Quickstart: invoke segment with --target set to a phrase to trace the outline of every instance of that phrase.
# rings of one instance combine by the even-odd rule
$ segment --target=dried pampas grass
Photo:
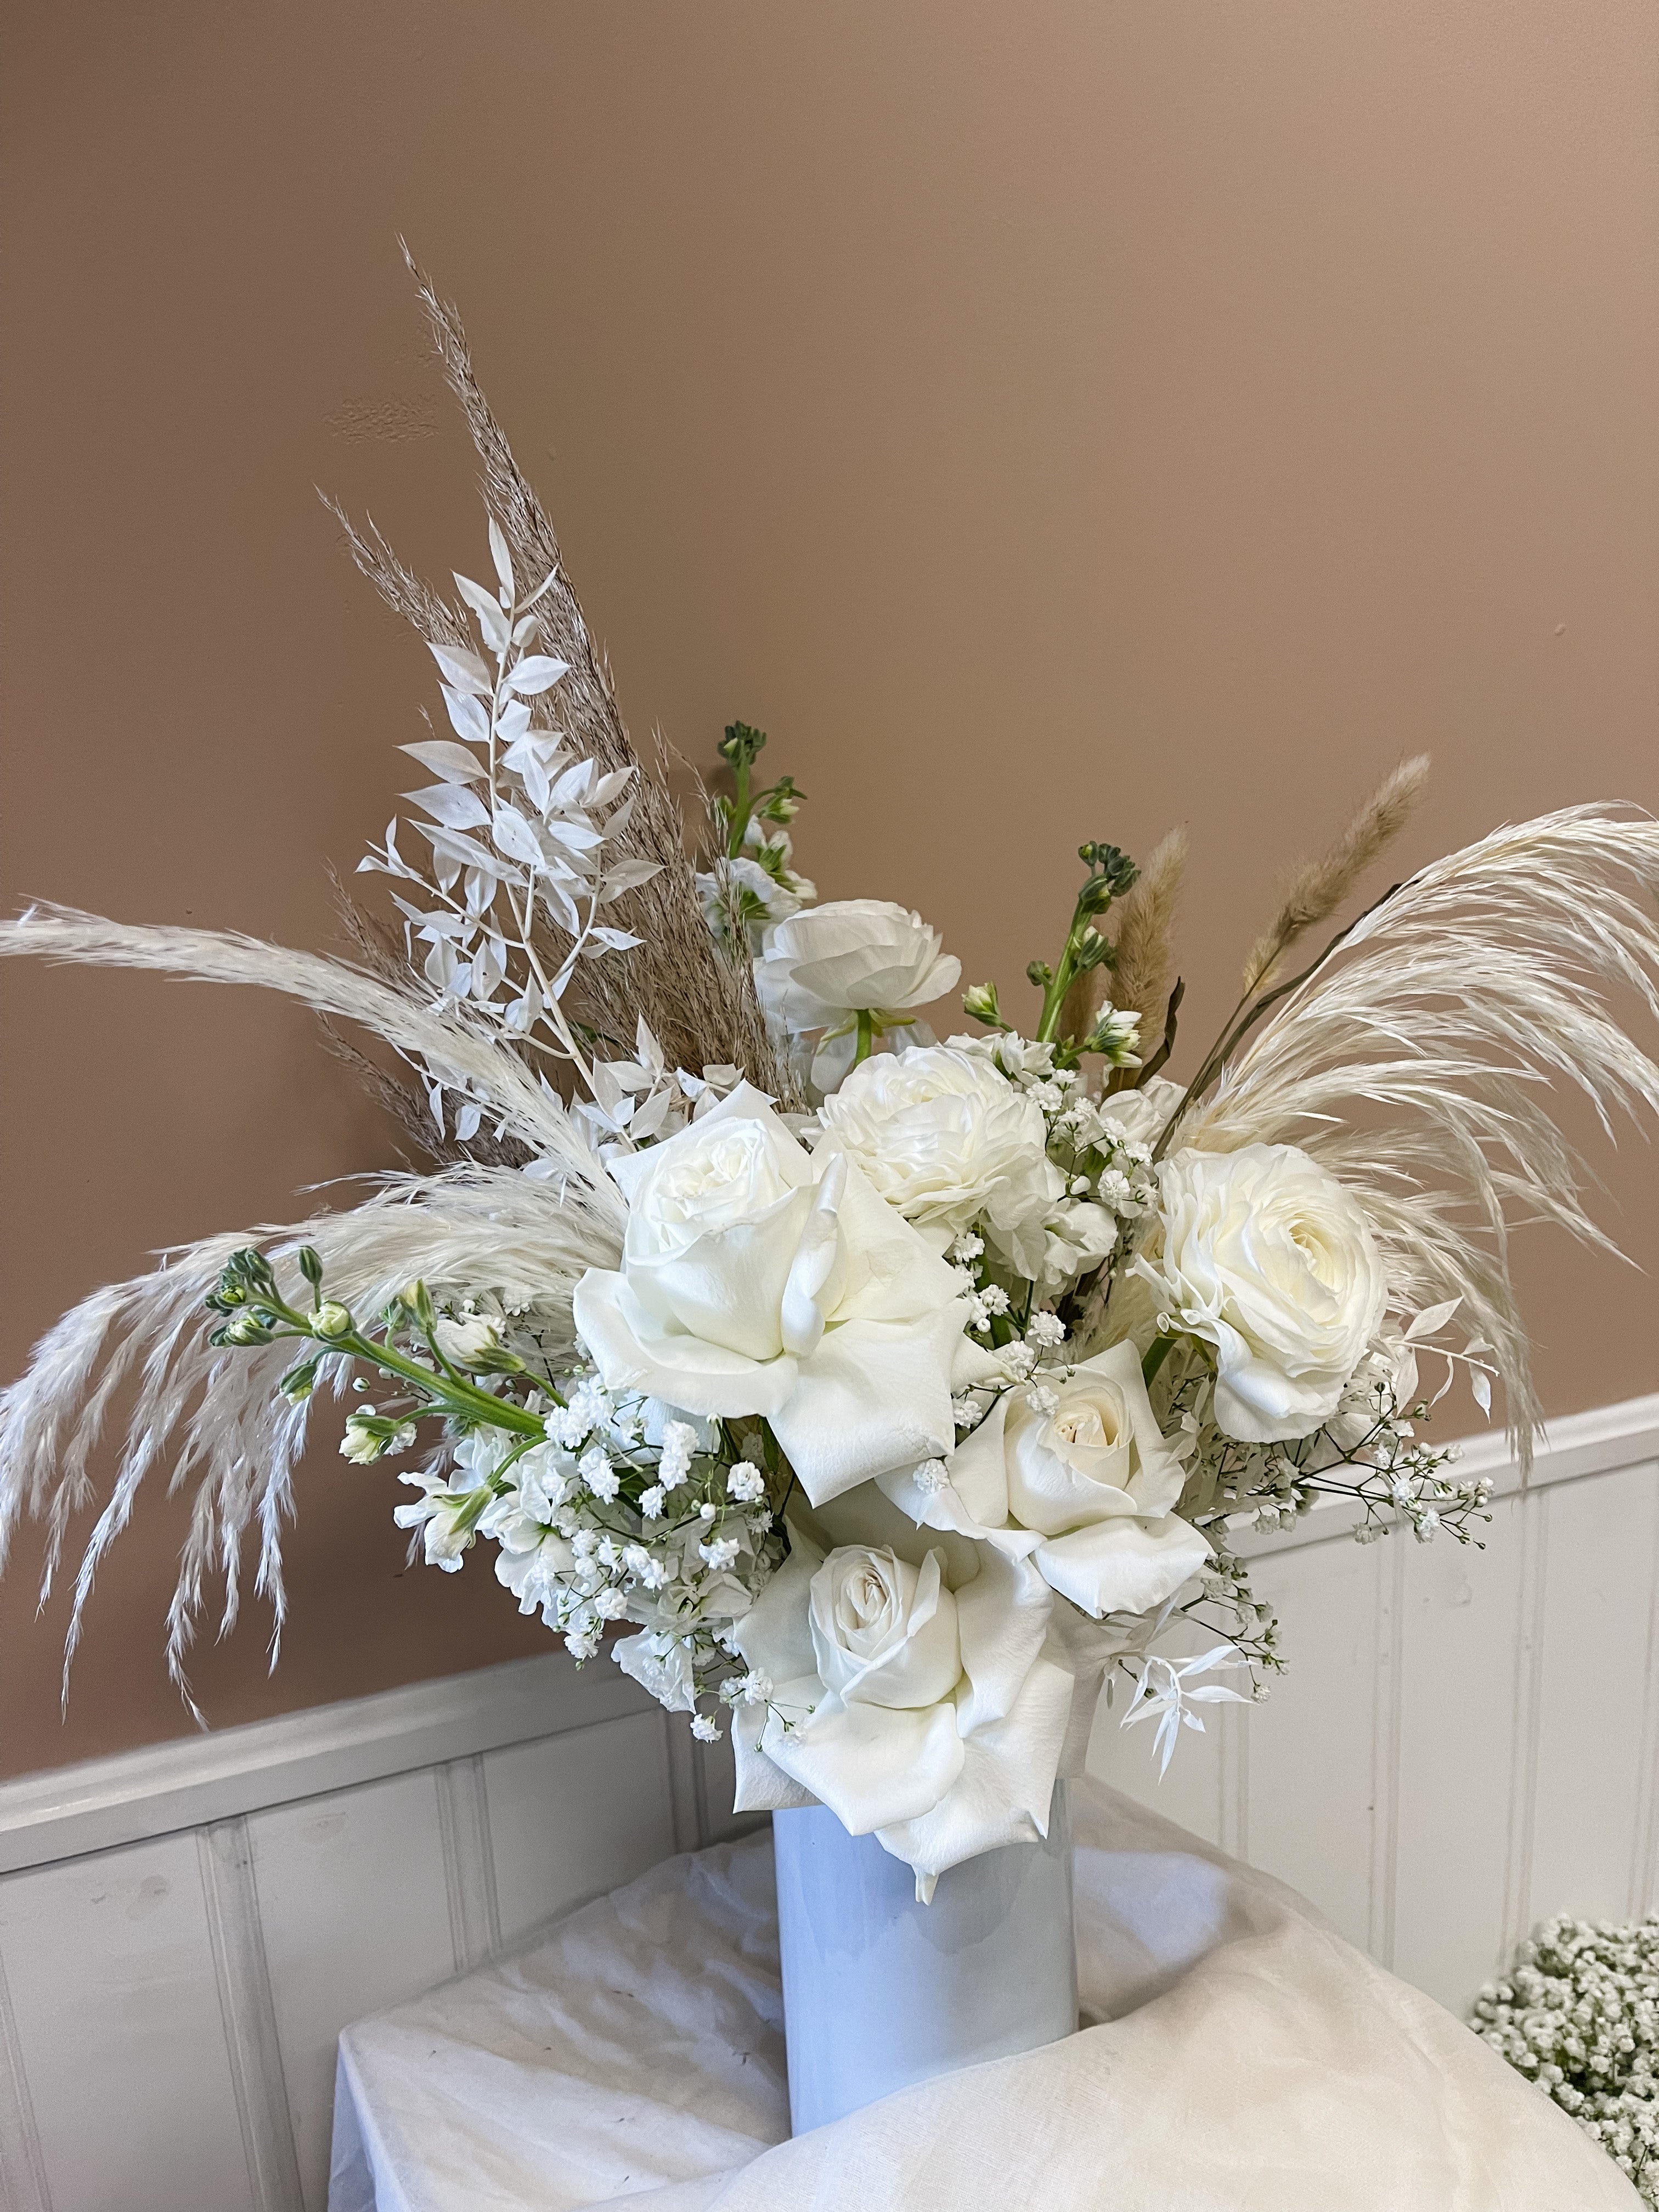
[[[94,1502],[90,1460],[112,1407],[127,1401],[125,1435],[114,1480],[79,1567],[65,1654],[64,1689],[100,1561],[128,1521],[144,1478],[170,1462],[169,1492],[196,1480],[191,1521],[169,1614],[168,1667],[198,1721],[184,1667],[210,1575],[218,1572],[225,1588],[220,1633],[228,1632],[239,1613],[242,1551],[250,1528],[259,1529],[256,1589],[273,1607],[272,1666],[285,1614],[281,1531],[294,1512],[292,1475],[307,1439],[308,1404],[291,1405],[275,1387],[302,1347],[286,1339],[258,1347],[218,1349],[208,1343],[203,1302],[236,1249],[259,1243],[281,1277],[295,1279],[299,1248],[313,1245],[323,1260],[330,1292],[367,1320],[416,1279],[435,1296],[497,1292],[508,1304],[527,1304],[550,1352],[571,1350],[570,1293],[586,1267],[615,1266],[620,1249],[621,1205],[608,1183],[590,1192],[510,1171],[466,1166],[437,1176],[390,1178],[369,1200],[348,1212],[216,1237],[168,1254],[155,1273],[99,1291],[62,1318],[35,1348],[26,1375],[0,1395],[0,1567],[20,1517],[44,1520],[47,1532],[43,1602],[55,1579],[71,1516]],[[350,1371],[345,1358],[325,1355],[322,1376],[340,1391]]]
[[[1636,811],[1583,805],[1498,831],[1425,869],[1366,914],[1228,1060],[1212,1096],[1188,1095],[1164,1141],[1217,1151],[1267,1141],[1298,1144],[1348,1185],[1371,1219],[1402,1309],[1461,1297],[1468,1325],[1493,1346],[1506,1393],[1508,1423],[1524,1467],[1539,1413],[1507,1262],[1508,1236],[1522,1222],[1547,1221],[1605,1250],[1616,1249],[1584,1207],[1587,1171],[1557,1127],[1551,1108],[1557,1089],[1582,1093],[1609,1135],[1617,1115],[1659,1110],[1659,1068],[1609,1011],[1609,993],[1631,993],[1659,1019],[1659,823]]]
[[[1255,944],[1246,962],[1242,980],[1243,1000],[1247,1000],[1273,983],[1282,971],[1283,956],[1310,930],[1328,920],[1346,903],[1371,866],[1406,825],[1425,789],[1431,763],[1426,754],[1403,760],[1358,810],[1336,840],[1318,859],[1303,863],[1288,879],[1274,920]]]
[[[538,609],[548,649],[569,665],[558,692],[558,715],[576,749],[606,769],[638,769],[635,814],[617,842],[620,853],[659,863],[659,873],[618,900],[613,918],[642,939],[642,947],[585,965],[580,981],[585,1018],[625,1057],[641,1015],[672,1063],[695,1071],[709,1063],[734,1064],[787,1108],[802,1104],[793,1075],[767,1030],[746,958],[728,958],[714,940],[703,917],[678,803],[668,787],[663,760],[643,761],[623,722],[608,665],[594,644],[579,600],[565,574],[558,536],[520,467],[475,376],[465,331],[454,307],[442,299],[404,248],[444,372],[466,418],[480,459],[484,503],[501,527],[520,575],[533,582],[556,578]],[[453,647],[467,642],[466,627],[459,611],[404,565],[372,523],[360,532],[341,509],[327,501],[344,527],[350,556],[385,599],[428,641]]]

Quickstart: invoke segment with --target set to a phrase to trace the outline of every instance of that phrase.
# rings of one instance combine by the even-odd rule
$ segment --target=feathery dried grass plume
[[[99,1563],[128,1521],[144,1478],[170,1462],[169,1493],[196,1481],[191,1527],[169,1613],[168,1668],[199,1722],[184,1668],[210,1576],[217,1571],[225,1586],[221,1634],[235,1623],[245,1539],[258,1526],[257,1589],[273,1607],[272,1666],[286,1610],[281,1558],[283,1522],[294,1517],[293,1472],[307,1439],[308,1403],[290,1404],[275,1387],[294,1356],[291,1341],[222,1351],[208,1343],[203,1303],[235,1250],[258,1243],[279,1271],[293,1275],[299,1248],[308,1243],[322,1256],[333,1294],[368,1315],[419,1279],[437,1297],[494,1291],[510,1304],[527,1305],[550,1353],[571,1349],[570,1293],[586,1267],[615,1266],[620,1249],[621,1205],[611,1186],[538,1181],[515,1171],[465,1167],[435,1176],[390,1178],[370,1200],[348,1212],[216,1237],[169,1253],[155,1273],[100,1290],[64,1316],[36,1346],[26,1374],[0,1395],[0,1566],[21,1516],[44,1520],[48,1532],[42,1601],[54,1582],[71,1516],[94,1500],[90,1460],[113,1406],[127,1405],[125,1435],[114,1480],[79,1567],[64,1664],[65,1687]],[[326,1355],[322,1368],[337,1393],[345,1386],[350,1363]]]
[[[1310,929],[1326,921],[1345,903],[1371,865],[1406,825],[1426,787],[1431,765],[1427,754],[1404,759],[1361,806],[1333,844],[1317,859],[1302,863],[1288,879],[1275,918],[1252,948],[1243,970],[1242,989],[1245,1000],[1271,984],[1282,971],[1283,956]]]
[[[401,1052],[421,1054],[431,1066],[467,1081],[508,1133],[604,1206],[620,1209],[620,1197],[579,1127],[557,1097],[517,1059],[456,1012],[441,1007],[419,991],[412,975],[402,985],[341,960],[270,945],[238,933],[161,926],[127,926],[62,907],[40,904],[15,920],[0,921],[0,957],[32,956],[58,962],[147,969],[198,981],[259,985],[299,999],[320,1013],[358,1022]]]
[[[1226,1063],[1212,1095],[1184,1103],[1165,1142],[1225,1151],[1254,1142],[1295,1142],[1345,1181],[1370,1216],[1401,1304],[1419,1309],[1458,1296],[1473,1329],[1496,1350],[1510,1428],[1524,1468],[1539,1413],[1507,1261],[1510,1231],[1522,1222],[1547,1221],[1607,1251],[1617,1249],[1584,1207],[1587,1172],[1551,1113],[1555,1088],[1581,1092],[1610,1136],[1616,1114],[1659,1109],[1659,1066],[1613,1018],[1607,994],[1632,994],[1659,1019],[1659,823],[1636,811],[1583,805],[1499,830],[1425,869],[1362,918]]]
[[[623,854],[659,864],[657,874],[619,899],[613,917],[644,940],[642,948],[585,965],[579,982],[586,1020],[627,1050],[641,1016],[672,1063],[695,1070],[711,1061],[735,1065],[787,1107],[801,1104],[794,1077],[766,1028],[747,959],[727,957],[711,936],[702,910],[678,806],[663,774],[648,772],[623,722],[608,667],[592,640],[580,604],[563,569],[558,538],[477,382],[463,326],[453,307],[443,301],[405,249],[445,374],[462,408],[483,465],[482,492],[523,575],[555,578],[538,609],[548,648],[570,667],[558,693],[561,720],[579,750],[607,771],[638,768],[634,816],[618,842]],[[460,613],[402,562],[372,523],[360,532],[333,502],[354,561],[386,600],[428,641],[453,648],[467,643]]]
[[[1166,1014],[1174,974],[1173,928],[1188,849],[1187,830],[1176,825],[1153,848],[1130,890],[1117,902],[1113,964],[1090,969],[1079,978],[1067,996],[1060,1023],[1061,1034],[1081,1038],[1091,1031],[1109,994],[1113,1006],[1140,1013],[1140,1051],[1148,1057],[1158,1042]]]

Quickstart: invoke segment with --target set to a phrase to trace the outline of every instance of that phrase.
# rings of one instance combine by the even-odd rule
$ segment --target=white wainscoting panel
[[[575,1668],[560,1653],[0,1785],[0,2204],[6,2212],[325,2212],[335,2038],[347,2022],[512,1948],[548,1918],[680,1850],[734,1831],[729,1748],[700,1749],[611,1665]],[[1124,1731],[1103,1711],[1091,1756],[1096,1771],[1200,1834],[1291,1881],[1353,1941],[1459,2012],[1535,1921],[1559,1911],[1624,1918],[1659,1905],[1659,1397],[1558,1423],[1523,1492],[1498,1443],[1482,1439],[1464,1461],[1499,1484],[1485,1553],[1404,1540],[1356,1547],[1342,1508],[1319,1508],[1279,1540],[1246,1539],[1261,1592],[1279,1609],[1291,1669],[1261,1707],[1215,1707],[1158,1785],[1148,1726]]]
[[[1091,1746],[1092,1771],[1224,1847],[1283,1878],[1318,1905],[1343,1935],[1460,2014],[1538,1921],[1559,1913],[1626,1920],[1659,1908],[1659,1395],[1553,1423],[1525,1488],[1497,1437],[1468,1446],[1460,1472],[1488,1474],[1498,1486],[1484,1550],[1397,1538],[1361,1547],[1352,1540],[1352,1510],[1322,1504],[1283,1537],[1240,1538],[1260,1592],[1279,1612],[1288,1669],[1261,1706],[1217,1708],[1202,1738],[1188,1733],[1162,1786],[1149,1762],[1149,1728],[1122,1729],[1103,1711]]]

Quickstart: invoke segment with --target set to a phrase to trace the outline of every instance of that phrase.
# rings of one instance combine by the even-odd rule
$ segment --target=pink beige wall
[[[3,34],[5,893],[327,943],[326,860],[347,868],[384,823],[430,671],[343,562],[313,485],[337,491],[434,572],[483,558],[468,455],[428,361],[395,242],[400,230],[464,308],[489,392],[552,507],[632,718],[702,760],[726,719],[759,721],[811,795],[800,854],[826,894],[902,897],[941,925],[969,975],[1016,979],[1060,926],[1080,836],[1141,847],[1184,817],[1197,862],[1183,942],[1189,1039],[1213,1026],[1274,877],[1406,747],[1433,750],[1438,780],[1409,861],[1526,812],[1597,794],[1659,802],[1653,734],[1659,684],[1659,17],[1644,0],[827,0],[335,1],[13,0]],[[170,1240],[294,1214],[296,1188],[385,1163],[389,1134],[288,1006],[143,979],[6,974],[4,1374],[63,1306]],[[458,1578],[404,1571],[387,1479],[321,1455],[302,1479],[287,1654],[270,1680],[257,1616],[197,1672],[222,1723],[545,1648],[477,1562]],[[182,1510],[151,1497],[104,1575],[66,1728],[56,1717],[63,1594],[34,1620],[30,1540],[0,1592],[0,1771],[52,1764],[181,1730],[159,1645]],[[1652,1285],[1540,1239],[1522,1251],[1548,1403],[1560,1412],[1659,1386]],[[1637,1141],[1610,1167],[1607,1217],[1650,1267],[1659,1257],[1650,1154]]]

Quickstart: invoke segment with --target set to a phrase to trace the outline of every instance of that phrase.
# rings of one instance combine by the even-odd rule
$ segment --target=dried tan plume
[[[1066,997],[1060,1024],[1061,1034],[1079,1038],[1090,1032],[1107,997],[1115,1008],[1137,1011],[1141,1016],[1140,1051],[1149,1056],[1160,1037],[1173,978],[1173,926],[1188,849],[1188,831],[1179,825],[1167,832],[1152,850],[1132,889],[1116,904],[1117,924],[1114,939],[1115,965],[1093,969],[1077,980]]]
[[[1288,880],[1275,918],[1253,946],[1243,972],[1243,996],[1248,1000],[1275,979],[1285,953],[1309,930],[1329,918],[1346,901],[1370,866],[1405,826],[1425,790],[1431,764],[1426,754],[1404,759],[1358,810],[1333,844],[1318,858],[1301,864]]]
[[[735,1065],[787,1107],[801,1104],[793,1077],[767,1030],[747,957],[729,957],[718,947],[704,919],[678,804],[657,761],[642,758],[623,724],[608,666],[592,639],[579,599],[565,573],[557,535],[477,383],[463,325],[404,248],[446,377],[462,409],[483,465],[481,486],[487,507],[505,534],[521,585],[532,590],[550,574],[556,580],[538,606],[548,649],[569,665],[558,692],[558,716],[577,748],[608,770],[633,767],[639,772],[634,814],[617,845],[619,854],[658,862],[659,873],[619,898],[612,917],[644,940],[639,948],[584,965],[579,985],[586,1002],[578,1012],[620,1054],[632,1049],[637,1017],[643,1016],[672,1063],[695,1071],[713,1061]],[[354,561],[389,605],[428,641],[453,647],[468,640],[463,617],[401,561],[373,524],[360,532],[337,507]]]
[[[1525,1223],[1548,1222],[1606,1251],[1615,1248],[1585,1206],[1589,1173],[1557,1126],[1557,1097],[1577,1091],[1610,1135],[1618,1115],[1659,1114],[1659,1066],[1627,1030],[1625,1000],[1659,1018],[1659,823],[1638,810],[1584,805],[1504,829],[1427,866],[1353,926],[1337,951],[1285,999],[1225,1065],[1213,1092],[1187,1107],[1171,1133],[1175,1145],[1223,1152],[1255,1142],[1299,1145],[1349,1187],[1370,1220],[1401,1313],[1458,1297],[1462,1322],[1495,1347],[1511,1433],[1524,1468],[1538,1412],[1507,1256],[1510,1231]]]

